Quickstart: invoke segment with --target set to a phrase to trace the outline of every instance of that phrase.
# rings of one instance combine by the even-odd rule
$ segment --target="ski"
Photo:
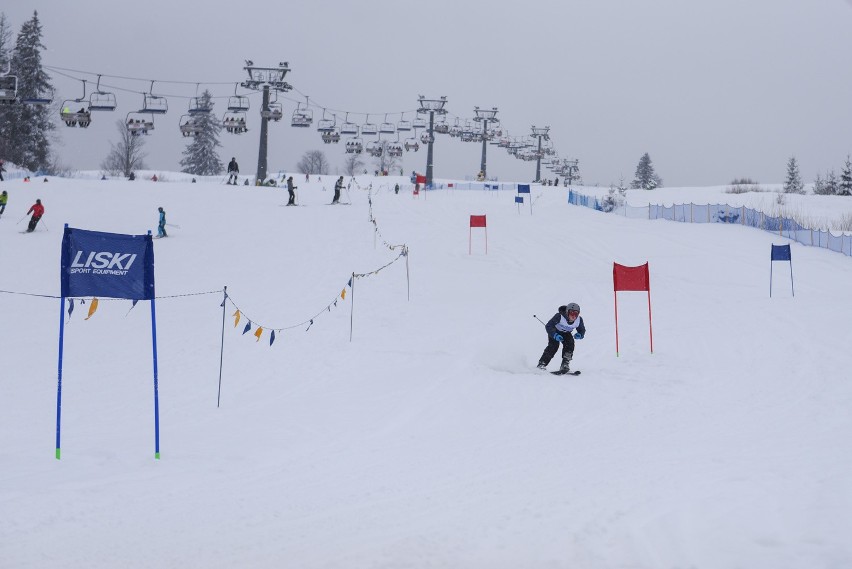
[[[581,372],[579,371],[564,371],[559,370],[555,371],[549,373],[556,375],[570,375],[577,376],[581,374]]]

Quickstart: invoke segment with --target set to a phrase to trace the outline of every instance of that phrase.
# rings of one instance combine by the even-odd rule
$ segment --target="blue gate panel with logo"
[[[79,297],[88,296],[118,298],[137,300],[153,300],[155,296],[153,243],[151,235],[130,235],[101,232],[66,227],[63,236],[61,258],[61,296],[66,297]]]

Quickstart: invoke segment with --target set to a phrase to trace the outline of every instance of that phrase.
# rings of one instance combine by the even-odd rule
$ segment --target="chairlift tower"
[[[433,183],[433,155],[434,133],[434,114],[444,115],[448,112],[443,108],[447,101],[447,96],[442,96],[438,99],[427,99],[421,95],[418,97],[420,106],[417,113],[429,114],[427,158],[426,171],[426,186],[431,187]]]
[[[562,171],[567,180],[567,184],[569,187],[572,183],[574,178],[579,174],[578,159],[570,160],[565,159],[563,163],[563,169]]]
[[[268,144],[267,146],[269,113],[263,113],[269,108],[271,90],[278,92],[286,92],[291,90],[292,86],[283,80],[290,70],[288,62],[280,62],[277,67],[265,67],[255,66],[251,60],[246,60],[244,69],[247,71],[249,78],[240,84],[243,88],[255,91],[262,91],[261,122],[258,161],[256,180],[261,182],[266,179],[268,163],[267,157],[268,153]]]
[[[487,180],[486,159],[486,153],[488,138],[488,133],[487,129],[488,121],[495,119],[498,112],[497,107],[494,107],[490,110],[480,109],[479,107],[475,107],[474,111],[477,116],[472,120],[483,123],[481,165],[480,171],[484,180]]]
[[[549,140],[549,126],[543,127],[537,127],[532,124],[530,137],[538,139],[537,152],[537,159],[536,174],[534,182],[540,182],[541,180],[540,174],[542,153],[542,140]]]

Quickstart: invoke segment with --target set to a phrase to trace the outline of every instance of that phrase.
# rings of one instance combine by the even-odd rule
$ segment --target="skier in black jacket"
[[[237,185],[239,170],[235,157],[232,158],[228,165],[227,171],[229,175],[227,184]]]
[[[570,303],[559,307],[557,312],[545,325],[548,336],[548,343],[538,363],[538,369],[545,370],[548,364],[557,352],[560,343],[562,343],[562,362],[559,371],[563,373],[569,372],[575,346],[575,339],[579,340],[583,339],[586,331],[582,317],[579,316],[580,308],[577,303]]]
[[[294,190],[298,187],[294,185],[293,178],[291,175],[287,180],[287,188],[289,193],[289,197],[288,206],[295,206],[295,194]]]

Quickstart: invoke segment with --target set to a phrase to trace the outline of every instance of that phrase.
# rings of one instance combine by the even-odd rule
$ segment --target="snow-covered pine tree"
[[[838,181],[837,176],[833,169],[827,173],[825,183],[825,189],[826,195],[837,195],[839,189],[839,185]]]
[[[783,192],[789,194],[804,194],[804,186],[799,173],[799,170],[796,158],[793,156],[788,160],[787,167],[787,172],[786,179],[783,186]]]
[[[193,136],[191,142],[182,153],[183,157],[180,162],[181,171],[187,173],[195,175],[218,175],[224,171],[224,167],[219,157],[216,149],[221,146],[219,136],[222,126],[218,119],[212,112],[213,105],[212,96],[209,90],[205,90],[200,97],[199,107],[210,109],[210,112],[195,113],[192,117],[195,125],[199,127],[199,131]]]
[[[10,105],[5,116],[6,122],[4,134],[8,141],[5,155],[8,160],[32,171],[36,171],[50,166],[51,150],[49,133],[56,128],[50,119],[52,109],[47,105],[18,104]],[[54,88],[47,73],[43,69],[41,61],[41,51],[46,48],[42,43],[42,27],[36,10],[32,18],[23,24],[17,37],[15,46],[11,53],[11,73],[18,78],[18,100],[45,98],[52,99],[54,95]]]
[[[814,195],[827,195],[827,185],[825,180],[821,178],[821,177],[818,173],[813,183],[813,191]]]
[[[852,195],[852,162],[848,154],[841,173],[840,180],[837,190],[837,195],[848,196]]]
[[[11,53],[12,30],[4,13],[0,12],[0,73],[4,73],[10,61]],[[10,105],[0,105],[0,157],[4,157],[8,156],[9,141],[8,136],[9,114]]]
[[[652,163],[649,154],[645,153],[641,158],[636,168],[635,177],[631,184],[631,188],[636,189],[641,189],[650,190],[662,186],[662,179],[656,174]]]

